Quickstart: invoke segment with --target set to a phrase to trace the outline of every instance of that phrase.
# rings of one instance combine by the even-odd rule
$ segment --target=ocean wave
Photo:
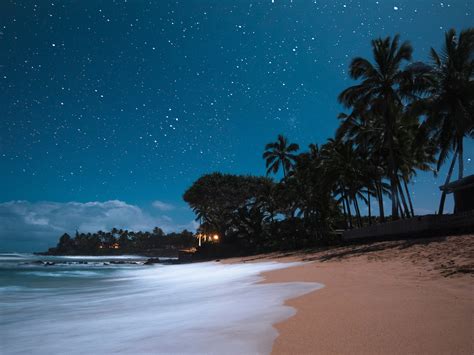
[[[64,271],[53,271],[49,272],[37,271],[22,272],[22,274],[43,277],[84,277],[97,276],[101,274],[98,272],[91,271],[73,270],[66,270]]]
[[[15,292],[22,291],[28,289],[28,287],[22,286],[1,286],[0,288],[0,292]]]
[[[0,320],[0,333],[2,337],[2,350],[9,354],[49,354],[120,353],[124,354],[163,353],[221,353],[232,354],[269,353],[277,333],[271,325],[294,314],[294,309],[283,304],[285,300],[318,289],[321,285],[314,283],[259,284],[261,272],[299,264],[257,263],[228,265],[212,262],[180,265],[137,267],[98,272],[103,278],[90,277],[97,271],[51,270],[29,272],[29,277],[44,278],[44,283],[50,286],[47,298],[33,292],[25,296],[7,298],[6,312]],[[71,278],[79,275],[88,281]]]
[[[33,254],[17,253],[0,253],[0,261],[12,261],[22,259],[29,259],[35,256]]]
[[[72,256],[58,256],[55,258],[64,259],[71,259],[92,260],[129,260],[127,259],[134,260],[136,259],[141,260],[146,260],[148,257],[137,255],[106,255],[98,256],[78,255],[74,255]]]

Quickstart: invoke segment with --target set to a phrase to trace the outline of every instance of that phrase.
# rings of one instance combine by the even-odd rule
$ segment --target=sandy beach
[[[454,236],[454,237],[384,242],[342,247],[324,251],[320,251],[265,255],[231,260],[231,262],[256,262],[270,259],[280,261],[305,261],[303,265],[264,273],[266,282],[283,282],[306,281],[324,283],[324,288],[298,298],[287,300],[287,304],[297,309],[296,315],[275,325],[279,333],[272,350],[274,354],[473,354],[474,326],[473,322],[474,308],[474,236]]]

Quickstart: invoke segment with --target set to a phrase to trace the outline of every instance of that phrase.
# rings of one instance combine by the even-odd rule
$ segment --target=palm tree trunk
[[[370,190],[368,186],[367,195],[367,197],[368,215],[369,220],[368,224],[371,225],[371,207],[370,194]]]
[[[345,199],[344,201],[343,195],[340,196],[342,196],[341,198],[343,209],[344,218],[346,223],[346,228],[350,227],[349,226],[349,223],[347,213],[345,203]]]
[[[346,203],[348,211],[349,221],[349,228],[352,229],[353,227],[352,220],[352,216],[349,202],[347,197],[344,193],[344,196]]]
[[[379,206],[379,210],[380,220],[381,222],[385,222],[384,208],[383,203],[383,189],[381,180],[380,180],[376,183],[377,195]]]
[[[451,177],[454,167],[458,153],[458,151],[456,150],[453,156],[452,160],[444,186],[448,185],[450,181]],[[443,189],[440,202],[438,214],[441,215],[443,214],[444,207],[446,195],[446,189]]]
[[[390,176],[391,193],[392,211],[392,220],[395,220],[399,218],[398,207],[399,207],[398,198],[397,187],[396,180],[393,173],[391,171]]]
[[[414,211],[411,195],[410,195],[407,182],[407,180],[404,176],[403,180],[405,189],[409,204],[412,216],[414,217],[415,216]]]
[[[404,212],[407,218],[410,218],[410,212],[408,208],[408,205],[406,201],[400,181],[399,177],[397,177],[397,184],[399,192],[399,195],[402,201]]]
[[[458,144],[458,149],[459,163],[458,161],[459,166],[458,179],[462,179],[463,177],[464,168],[463,159],[463,137],[461,137]]]
[[[405,214],[404,216],[403,210],[401,204],[398,204],[398,208],[399,214],[402,218],[403,219],[405,219]]]
[[[398,196],[397,192],[396,175],[395,161],[393,147],[393,134],[390,129],[388,133],[389,137],[389,162],[388,166],[389,170],[389,175],[392,198],[392,220],[395,220],[399,218],[398,211]]]
[[[355,198],[353,200],[356,213],[358,224],[359,227],[362,227],[362,223],[361,218],[359,206],[358,202],[357,197],[353,197]]]

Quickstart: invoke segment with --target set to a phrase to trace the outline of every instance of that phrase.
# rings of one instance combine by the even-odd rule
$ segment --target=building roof
[[[474,175],[470,175],[460,179],[452,182],[446,185],[440,186],[440,190],[446,190],[447,193],[451,193],[455,191],[460,190],[471,187],[474,187]]]

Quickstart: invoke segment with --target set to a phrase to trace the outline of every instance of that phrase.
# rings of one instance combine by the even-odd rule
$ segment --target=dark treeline
[[[72,237],[66,233],[61,236],[56,247],[49,249],[48,253],[60,255],[70,255],[125,254],[129,253],[150,254],[160,254],[160,256],[170,256],[176,254],[179,249],[188,248],[196,246],[196,239],[191,231],[184,230],[179,233],[173,233],[165,234],[160,228],[156,227],[152,232],[137,232],[114,228],[108,232],[99,231],[95,233],[82,233],[76,232],[75,237]],[[167,255],[163,255],[164,250],[168,251]]]
[[[202,176],[185,193],[183,198],[195,212],[201,224],[199,232],[205,234],[218,233],[221,241],[219,248],[255,251],[300,247],[322,243],[326,244],[337,240],[334,231],[339,228],[346,229],[403,218],[413,217],[415,213],[410,185],[418,170],[436,172],[450,159],[446,184],[450,181],[454,168],[458,164],[458,179],[463,177],[463,140],[474,138],[474,29],[468,28],[457,35],[454,30],[447,31],[441,51],[431,49],[429,62],[412,62],[413,47],[407,42],[401,42],[398,36],[372,40],[372,58],[353,58],[349,68],[350,77],[358,82],[343,91],[337,99],[347,111],[339,115],[340,123],[335,136],[322,145],[311,144],[307,151],[299,152],[300,147],[280,134],[276,142],[267,144],[263,155],[267,169],[267,175],[282,173],[283,177],[278,181],[265,177],[226,175],[218,173]],[[443,214],[445,195],[443,191],[437,213]],[[391,209],[385,212],[383,199],[391,200]],[[361,209],[367,205],[368,216],[362,216]],[[379,207],[372,211],[372,201]],[[210,244],[208,248],[216,248],[216,244]]]

